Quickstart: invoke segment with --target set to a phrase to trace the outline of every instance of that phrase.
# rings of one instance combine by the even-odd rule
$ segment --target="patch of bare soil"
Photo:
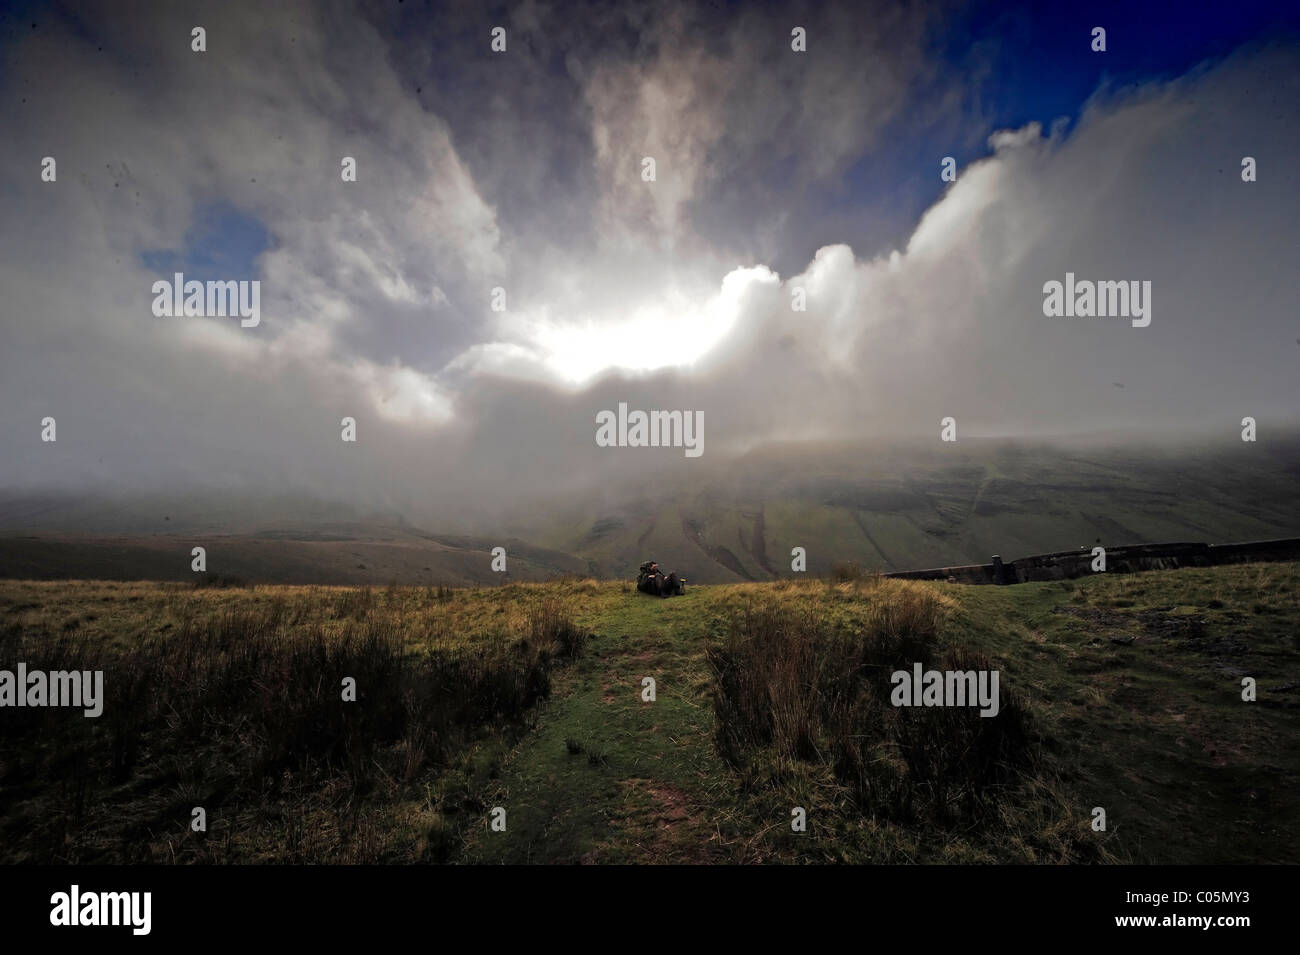
[[[1129,644],[1147,642],[1155,639],[1179,642],[1183,649],[1215,655],[1245,653],[1246,645],[1235,638],[1225,637],[1211,638],[1206,631],[1206,618],[1200,615],[1171,613],[1174,606],[1131,611],[1105,608],[1086,608],[1057,606],[1052,613],[1069,615],[1080,622],[1067,625],[1071,631],[1090,631],[1096,633],[1098,641],[1109,632],[1113,642]]]

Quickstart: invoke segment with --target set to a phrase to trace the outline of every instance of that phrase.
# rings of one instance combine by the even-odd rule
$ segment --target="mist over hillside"
[[[915,441],[770,445],[730,459],[644,469],[577,492],[540,489],[522,501],[505,499],[495,516],[429,510],[376,512],[302,495],[220,491],[143,495],[8,494],[0,498],[0,575],[187,579],[191,546],[205,545],[226,575],[278,583],[485,583],[579,574],[607,578],[629,577],[641,560],[653,558],[702,584],[769,579],[790,575],[792,548],[805,548],[808,572],[823,575],[844,562],[886,571],[955,565],[1091,546],[1178,541],[1228,542],[1300,536],[1300,438],[1293,434],[1260,445],[1232,440],[1164,443],[1112,435],[1049,443],[966,437],[953,444]],[[493,547],[507,550],[506,576],[491,569]]]
[[[1300,476],[1300,439],[1293,435],[1263,448],[1242,443],[1234,433],[1233,441],[1165,443],[1104,437],[1055,443],[966,438],[957,446],[922,441],[773,447],[753,451],[697,479],[655,477],[537,508],[506,523],[511,533],[591,560],[601,575],[622,576],[641,559],[653,558],[705,583],[790,576],[792,547],[806,549],[809,572],[829,573],[837,563],[852,561],[867,569],[900,570],[985,562],[993,554],[1011,557],[1091,546],[1186,540],[1214,543],[1300,535],[1300,503],[1293,491]]]

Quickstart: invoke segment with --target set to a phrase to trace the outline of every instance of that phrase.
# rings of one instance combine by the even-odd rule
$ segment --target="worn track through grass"
[[[333,588],[262,588],[196,591],[176,585],[0,582],[0,622],[32,631],[81,633],[121,648],[176,627],[185,619],[278,602],[288,622],[317,620],[338,633],[379,611],[402,623],[410,649],[491,641],[523,624],[539,601],[557,599],[592,637],[578,659],[554,674],[551,694],[520,732],[478,739],[440,774],[382,790],[368,807],[375,851],[386,861],[461,861],[470,863],[1036,861],[1088,858],[1143,862],[1300,862],[1300,816],[1292,796],[1300,779],[1300,739],[1295,720],[1300,703],[1300,564],[1271,564],[1169,571],[997,588],[865,579],[831,584],[816,581],[692,588],[684,598],[647,598],[625,584],[584,581],[439,592],[404,587],[376,593]],[[1049,771],[1029,780],[1027,794],[979,832],[905,825],[857,810],[831,772],[815,761],[757,760],[754,772],[738,773],[722,761],[714,744],[713,678],[706,655],[744,608],[766,601],[810,612],[829,629],[864,626],[874,605],[913,588],[935,596],[948,608],[940,640],[988,655],[1024,702]],[[808,833],[790,832],[790,808],[808,809]],[[1241,677],[1258,679],[1259,702],[1241,702]],[[1089,825],[1093,806],[1106,808],[1108,831],[1094,834]],[[506,808],[506,831],[491,830],[489,809]],[[367,849],[338,844],[338,858],[367,859]],[[642,700],[644,677],[655,679],[656,701]],[[333,826],[329,818],[308,817],[294,826]],[[313,838],[300,832],[282,839],[285,846]],[[187,815],[171,827],[178,836],[186,831]]]

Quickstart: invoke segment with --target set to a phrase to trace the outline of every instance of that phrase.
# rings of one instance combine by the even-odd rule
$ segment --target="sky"
[[[509,3],[221,3],[6,4],[0,26],[0,489],[287,489],[412,510],[486,509],[531,491],[613,480],[628,469],[690,466],[679,448],[599,448],[595,416],[604,409],[675,409],[702,414],[705,459],[716,460],[772,442],[939,436],[941,418],[953,416],[960,436],[1036,437],[1127,428],[1159,436],[1194,428],[1234,438],[1245,415],[1267,430],[1295,426],[1300,393],[1299,269],[1300,9],[1293,4],[1071,4]],[[153,283],[179,272],[187,279],[260,282],[260,319],[155,316]],[[1078,279],[1151,282],[1151,321],[1044,315],[1044,284]],[[342,418],[356,419],[356,442],[341,441]],[[57,441],[41,441],[45,417],[57,420]],[[343,157],[355,159],[356,181],[342,180]],[[1243,157],[1255,159],[1255,181],[1242,181]]]

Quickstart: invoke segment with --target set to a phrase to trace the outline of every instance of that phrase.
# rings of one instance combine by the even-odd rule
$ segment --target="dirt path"
[[[645,863],[723,861],[725,851],[708,810],[710,787],[731,786],[728,772],[717,756],[711,738],[713,716],[704,641],[709,614],[703,612],[703,592],[662,600],[631,592],[624,603],[580,621],[597,634],[576,666],[559,678],[535,728],[509,757],[497,785],[488,793],[489,805],[506,808],[506,832],[477,831],[466,846],[465,861],[488,863],[638,862]],[[642,700],[644,677],[655,679],[655,701]]]

